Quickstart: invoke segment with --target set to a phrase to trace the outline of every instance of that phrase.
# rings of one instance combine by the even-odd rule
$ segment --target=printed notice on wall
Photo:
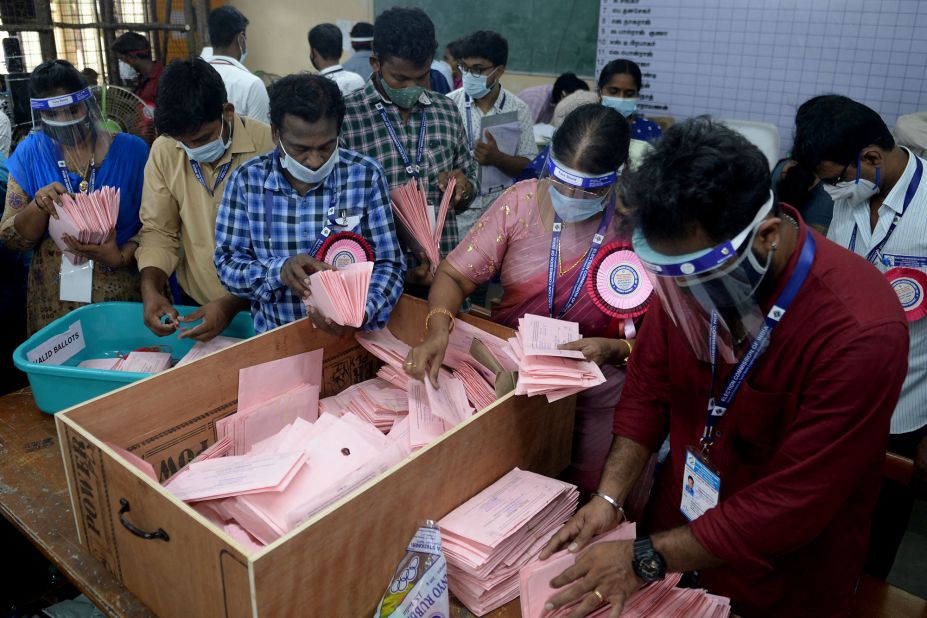
[[[27,353],[27,358],[30,363],[48,365],[61,365],[86,347],[81,322],[77,321],[69,327],[67,331],[59,335],[50,338],[37,346]]]

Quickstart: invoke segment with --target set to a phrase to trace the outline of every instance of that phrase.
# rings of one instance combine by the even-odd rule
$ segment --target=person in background
[[[461,236],[465,235],[476,221],[526,167],[537,154],[537,147],[534,140],[532,118],[527,105],[502,86],[501,80],[508,60],[508,43],[500,34],[489,31],[477,31],[462,39],[459,44],[458,67],[463,77],[463,87],[448,96],[458,107],[466,129],[468,145],[481,169],[481,195],[477,197],[466,211],[458,215],[458,231]],[[519,135],[511,152],[503,152],[491,133],[480,128],[484,118],[509,113],[517,114],[516,123]],[[503,174],[492,177],[506,182],[490,185],[490,177],[485,170],[489,168],[494,168]]]
[[[308,40],[310,47],[310,61],[319,74],[335,82],[344,96],[364,87],[365,80],[360,75],[346,70],[338,63],[343,52],[342,48],[343,42],[341,30],[334,24],[325,23],[314,26],[308,33]]]
[[[366,303],[364,330],[384,327],[402,291],[403,261],[394,226],[387,182],[381,166],[369,157],[338,147],[338,136],[346,109],[337,86],[321,76],[298,74],[282,78],[271,86],[272,131],[278,148],[239,167],[232,176],[223,197],[217,217],[215,263],[221,282],[235,295],[250,300],[256,332],[263,332],[304,316],[307,312],[303,300],[308,292],[304,280],[315,271],[331,268],[318,253],[329,233],[352,232],[361,236],[371,247],[375,261]],[[312,309],[307,313],[319,328],[342,335],[355,330],[351,327],[341,327]],[[333,220],[329,209],[333,207],[340,217]]]
[[[221,333],[237,312],[248,308],[248,303],[228,293],[219,281],[214,264],[216,214],[223,191],[232,172],[245,162],[274,148],[270,127],[259,121],[239,116],[227,98],[224,84],[218,72],[202,58],[191,61],[175,61],[165,71],[155,111],[155,125],[161,135],[154,142],[145,173],[141,212],[142,227],[137,256],[141,277],[145,324],[156,335],[165,336],[183,329],[181,336],[205,341]],[[169,276],[176,272],[181,304],[201,306],[187,316],[180,316],[165,293]],[[186,330],[182,327],[201,318],[203,323]]]
[[[777,200],[788,204],[796,208],[802,216],[806,223],[822,234],[826,235],[833,219],[834,203],[824,184],[812,172],[799,165],[792,159],[781,159],[772,170],[772,188]]]
[[[613,414],[624,380],[624,366],[634,343],[623,337],[625,322],[602,311],[585,288],[588,266],[602,248],[621,238],[621,216],[615,212],[618,171],[626,161],[629,132],[626,121],[614,111],[599,105],[587,105],[572,112],[554,136],[549,171],[542,179],[519,182],[501,195],[439,267],[429,295],[429,311],[423,342],[412,350],[403,367],[414,379],[431,379],[434,385],[448,344],[452,316],[457,314],[464,299],[498,274],[503,287],[502,301],[493,308],[492,320],[517,330],[520,318],[529,313],[578,322],[585,338],[566,346],[583,352],[587,359],[600,365],[607,382],[577,394],[572,463],[564,477],[585,492],[595,490],[610,445]],[[554,269],[546,268],[550,254],[557,251]]]
[[[833,218],[827,238],[867,259],[895,286],[907,314],[909,334],[908,369],[900,399],[892,414],[888,450],[915,460],[914,481],[907,485],[885,478],[872,522],[872,534],[866,566],[867,573],[883,579],[887,577],[908,524],[918,490],[927,478],[927,323],[919,302],[927,287],[927,162],[904,147],[897,145],[883,120],[874,110],[845,96],[825,95],[809,99],[798,110],[792,155],[801,167],[812,170],[833,200]],[[873,362],[872,367],[879,367],[879,381],[883,379],[882,366]]]
[[[85,68],[81,70],[81,74],[83,75],[89,86],[94,86],[98,85],[98,75],[97,71],[89,67],[85,67]]]
[[[391,190],[416,178],[422,182],[429,203],[438,208],[450,177],[455,177],[456,184],[440,241],[441,255],[445,254],[457,246],[459,239],[456,217],[468,207],[478,192],[478,167],[468,148],[466,131],[456,105],[447,97],[428,91],[431,64],[437,45],[433,23],[421,9],[392,8],[379,14],[374,25],[374,46],[371,61],[374,73],[363,89],[345,97],[346,115],[340,139],[342,147],[371,156],[383,165]],[[407,264],[417,259],[418,265],[406,271],[407,286],[429,286],[432,280],[431,267],[424,255],[408,256]]]
[[[0,337],[0,354],[3,359],[0,363],[0,396],[28,386],[27,375],[14,369],[13,354],[16,348],[26,339],[27,297],[27,285],[29,266],[32,257],[31,252],[18,251],[6,248],[3,242],[0,238],[0,270],[4,275],[0,283],[0,320],[4,325]],[[0,195],[5,203],[8,178],[7,157],[0,153]]]
[[[563,98],[579,90],[589,90],[589,85],[583,80],[577,77],[574,73],[569,72],[559,75],[552,85],[544,85],[527,88],[518,93],[518,97],[528,105],[533,115],[535,124],[549,124],[556,106]]]
[[[893,133],[898,143],[906,147],[919,157],[927,157],[927,110],[899,116]]]
[[[602,99],[602,104],[615,109],[629,120],[632,138],[650,142],[660,137],[662,131],[659,125],[637,113],[640,92],[643,86],[641,70],[635,62],[625,59],[618,59],[610,62],[602,69],[598,81],[598,91]]]
[[[223,6],[210,11],[208,19],[209,34],[212,48],[209,58],[204,58],[217,70],[225,85],[228,99],[240,116],[245,116],[265,123],[269,123],[269,103],[267,91],[262,80],[251,72],[243,65],[247,52],[247,42],[246,31],[249,21],[239,10],[231,6]]]
[[[795,209],[772,200],[768,161],[761,151],[733,130],[702,116],[671,126],[637,171],[625,178],[622,198],[636,218],[632,242],[657,291],[638,337],[622,396],[614,415],[614,440],[597,493],[541,550],[542,560],[561,547],[576,554],[576,563],[551,581],[560,590],[547,601],[550,610],[579,599],[574,616],[585,616],[607,603],[616,616],[629,596],[646,583],[663,579],[668,572],[697,572],[691,585],[731,598],[733,614],[744,616],[847,616],[863,565],[871,515],[881,481],[889,423],[906,372],[908,339],[904,315],[888,283],[863,260],[809,229]],[[659,472],[636,540],[601,543],[582,551],[591,538],[615,527],[624,516],[619,508],[647,462],[669,434],[671,453]],[[695,477],[695,497],[682,490],[688,475]]]
[[[373,25],[367,22],[357,22],[352,28],[350,32],[350,43],[354,52],[350,58],[343,63],[343,68],[347,71],[354,72],[361,76],[365,82],[369,79],[372,71],[370,63],[370,58],[372,54],[373,30]]]
[[[439,72],[443,78],[449,92],[456,89],[452,86],[454,82],[454,76],[453,71],[449,64],[443,58],[441,59],[435,58],[431,66],[432,70],[435,70]],[[436,91],[440,92],[441,91],[433,88]]]
[[[135,32],[126,32],[118,37],[112,45],[112,49],[117,55],[119,66],[119,76],[123,83],[133,85],[133,92],[143,100],[148,106],[154,106],[157,97],[159,81],[164,70],[163,64],[152,59],[151,50],[149,42],[144,36]]]
[[[456,90],[462,87],[462,76],[459,69],[458,64],[459,45],[460,41],[456,40],[448,44],[443,51],[443,61],[450,67],[452,78],[450,85],[452,90]]]
[[[120,190],[119,210],[115,229],[101,245],[82,244],[69,236],[65,237],[71,253],[93,260],[92,278],[79,284],[89,286],[91,302],[140,300],[138,271],[135,266],[136,235],[140,228],[139,213],[144,169],[149,147],[139,138],[127,133],[110,134],[104,127],[100,111],[82,75],[66,60],[53,60],[40,64],[30,76],[30,93],[35,130],[19,144],[7,163],[10,171],[0,235],[0,239],[7,248],[19,251],[35,250],[29,272],[27,303],[27,332],[31,335],[55,319],[81,306],[80,302],[62,300],[62,276],[71,281],[77,281],[62,272],[71,264],[47,233],[50,217],[58,217],[56,208],[63,194],[87,193],[109,187]]]
[[[12,128],[10,119],[5,112],[0,111],[0,152],[6,157],[8,157],[10,153],[12,137]]]

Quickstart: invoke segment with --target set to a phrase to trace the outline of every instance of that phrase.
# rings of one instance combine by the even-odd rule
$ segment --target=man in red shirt
[[[624,515],[620,507],[652,454],[669,434],[670,455],[658,474],[637,541],[600,543],[577,555],[576,564],[552,581],[561,591],[548,601],[551,609],[581,599],[574,616],[582,616],[609,602],[616,617],[626,599],[644,583],[661,579],[667,571],[698,572],[700,587],[732,599],[734,612],[743,616],[842,616],[850,605],[865,556],[871,515],[879,489],[890,421],[907,369],[908,336],[905,317],[887,280],[866,262],[811,230],[792,207],[772,201],[768,165],[760,151],[735,133],[702,117],[674,125],[656,145],[656,150],[626,184],[624,201],[636,213],[635,250],[647,267],[658,293],[640,332],[614,422],[615,439],[598,491],[541,552],[543,558],[564,545],[578,553],[593,536],[615,527]]]
[[[120,76],[124,83],[134,83],[134,93],[138,96],[148,105],[153,108],[156,100],[158,84],[164,69],[163,65],[159,62],[152,60],[150,45],[145,37],[135,32],[126,32],[118,37],[114,42],[112,48],[119,60]]]

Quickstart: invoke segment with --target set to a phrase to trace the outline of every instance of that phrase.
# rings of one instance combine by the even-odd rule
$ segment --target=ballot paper
[[[534,557],[576,509],[579,496],[576,486],[516,468],[439,521],[448,563],[450,589],[472,613],[482,615],[514,599],[518,594],[518,571]]]
[[[521,134],[521,130],[517,112],[513,111],[484,116],[481,123],[480,139],[485,141],[485,133],[488,131],[495,141],[499,151],[512,156],[516,155]],[[498,192],[513,184],[513,178],[495,166],[480,166],[480,180],[481,194],[485,195]]]
[[[56,206],[57,218],[51,216],[48,227],[49,235],[70,262],[76,266],[87,262],[87,258],[73,254],[63,239],[66,234],[82,243],[101,245],[115,227],[119,211],[120,190],[104,186],[102,189],[85,194],[61,194],[60,205]]]
[[[196,342],[187,354],[182,357],[176,366],[181,366],[189,363],[242,341],[242,339],[235,338],[219,335],[208,341],[204,342]]]
[[[523,318],[519,318],[519,326],[518,335],[521,342],[523,351],[526,356],[556,356],[570,358],[585,359],[582,352],[574,350],[559,350],[560,345],[581,339],[578,323],[530,314],[526,314]]]
[[[118,367],[118,370],[125,372],[150,373],[157,373],[171,368],[171,354],[167,352],[131,351]]]
[[[361,418],[385,433],[389,431],[398,420],[405,417],[408,412],[408,396],[405,387],[399,388],[380,378],[374,378],[348,387],[338,394],[319,401],[319,414],[329,413],[339,417],[349,413]]]
[[[78,367],[82,368],[106,370],[120,370],[123,360],[121,357],[116,357],[112,358],[101,358],[87,359],[79,363]]]
[[[453,427],[461,423],[472,415],[474,411],[469,405],[465,388],[462,381],[453,377],[446,377],[442,375],[439,379],[439,387],[435,388],[429,379],[424,380],[425,391],[428,405],[432,414],[444,420],[447,428]]]
[[[432,273],[436,270],[441,258],[439,246],[448,209],[456,187],[456,179],[451,176],[445,189],[438,211],[432,217],[433,207],[428,204],[425,190],[420,180],[412,179],[407,184],[397,187],[390,192],[394,216],[397,226],[397,233],[404,245],[414,253],[424,255],[430,263]]]
[[[483,376],[474,364],[465,361],[461,361],[458,366],[452,373],[454,377],[460,380],[464,387],[467,399],[474,405],[477,410],[483,409],[495,402],[496,396],[492,386]]]
[[[157,483],[160,481],[152,465],[140,457],[110,442],[105,442],[106,445],[129,463],[138,469],[145,475],[149,477]]]
[[[553,402],[605,382],[605,378],[600,368],[594,363],[588,361],[557,356],[526,356],[523,350],[520,337],[509,338],[510,348],[509,353],[518,366],[518,379],[515,389],[515,394],[532,396],[545,395],[549,401]]]
[[[370,262],[357,262],[335,270],[321,270],[314,273],[309,277],[309,295],[304,300],[305,304],[315,308],[324,316],[341,325],[359,328],[363,325],[366,313],[366,300],[374,263]]]
[[[730,614],[730,604],[729,599],[708,594],[705,590],[676,588],[681,578],[681,573],[668,573],[665,579],[646,586],[635,593],[626,601],[621,614],[622,618],[643,618],[651,616],[676,616],[688,618],[727,618]],[[563,550],[543,561],[535,557],[519,571],[519,585],[521,613],[523,618],[562,618],[569,615],[583,599],[552,612],[546,612],[544,606],[551,597],[563,590],[555,590],[550,585],[550,581],[575,563],[576,554]],[[591,544],[619,541],[630,541],[636,538],[636,526],[632,523],[623,523],[613,530],[594,539]],[[607,604],[588,615],[598,617],[608,616],[612,608]]]
[[[284,491],[308,459],[306,453],[301,451],[260,455],[230,456],[191,463],[183,474],[175,474],[166,486],[177,498],[186,501],[193,501],[220,498],[252,493],[273,491],[278,493]]]
[[[445,433],[449,427],[447,422],[433,412],[429,404],[425,384],[418,381],[409,381],[408,386],[409,420],[410,424],[409,432],[410,436],[410,443],[412,450],[416,450],[427,445]]]

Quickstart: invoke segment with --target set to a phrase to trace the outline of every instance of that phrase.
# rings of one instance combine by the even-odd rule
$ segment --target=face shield
[[[34,130],[43,132],[62,147],[69,149],[82,144],[93,144],[99,152],[100,140],[112,141],[110,134],[103,129],[103,117],[89,87],[72,93],[41,99],[30,99]]]
[[[617,183],[621,170],[599,175],[592,175],[569,168],[557,161],[552,152],[539,178],[538,189],[540,201],[548,201],[554,212],[566,223],[575,223],[589,219],[603,212],[606,208],[614,205]]]
[[[636,253],[644,265],[662,302],[664,308],[684,335],[698,358],[706,362],[710,361],[709,334],[711,315],[717,315],[717,344],[718,358],[730,364],[739,360],[749,347],[762,327],[765,316],[755,298],[755,292],[767,272],[773,255],[772,250],[762,262],[753,251],[753,242],[759,226],[773,210],[772,194],[749,224],[729,241],[693,253],[682,255],[664,255],[651,247],[639,229],[635,230],[632,243]]]

